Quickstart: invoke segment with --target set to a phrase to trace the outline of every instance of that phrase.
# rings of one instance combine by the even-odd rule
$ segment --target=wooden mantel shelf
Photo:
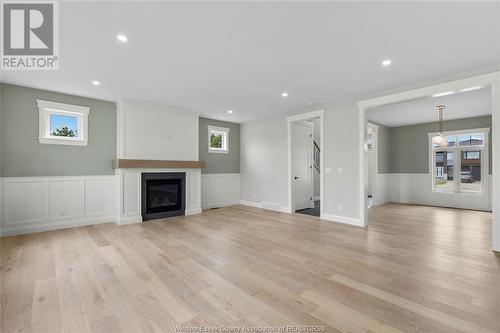
[[[128,159],[113,159],[113,168],[117,169],[120,168],[171,168],[194,169],[201,169],[205,168],[205,162],[201,161],[183,161],[161,160],[150,160]]]

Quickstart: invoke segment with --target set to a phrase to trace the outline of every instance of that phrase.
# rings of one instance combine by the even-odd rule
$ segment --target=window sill
[[[209,149],[208,152],[211,153],[223,154],[227,154],[230,152],[227,150],[221,150]]]
[[[46,138],[39,138],[39,143],[42,144],[48,144],[65,145],[82,146],[86,146],[88,145],[88,141],[84,140],[76,140],[66,139]]]
[[[454,195],[476,196],[480,196],[487,195],[489,194],[486,192],[465,192],[467,191],[460,192],[448,191],[432,190],[432,194]]]

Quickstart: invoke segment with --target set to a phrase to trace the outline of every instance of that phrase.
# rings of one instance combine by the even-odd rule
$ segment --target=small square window
[[[88,143],[88,116],[90,108],[81,106],[53,102],[41,100],[37,100],[39,115],[39,142],[43,144],[58,144],[86,146]]]
[[[214,153],[228,153],[229,142],[229,138],[228,134],[229,132],[229,128],[218,127],[212,126],[208,126],[208,151]]]

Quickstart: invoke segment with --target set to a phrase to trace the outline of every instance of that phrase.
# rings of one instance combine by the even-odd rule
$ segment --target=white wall
[[[116,202],[116,188],[117,184],[115,176],[72,176],[70,177],[6,177],[2,179],[2,195],[1,236],[20,234],[64,228],[99,223],[112,222],[116,220],[117,207]]]
[[[275,207],[278,210],[288,206],[287,159],[287,124],[285,116],[278,116],[260,121],[242,124],[240,128],[240,140],[241,144],[240,153],[241,197],[242,201],[264,204]]]
[[[122,100],[119,104],[119,142],[119,154],[120,158],[139,159],[185,160],[198,160],[199,152],[198,146],[199,126],[199,117],[198,113],[168,106],[160,105],[142,101],[130,100]]]
[[[288,188],[287,163],[287,130],[286,115],[243,124],[241,125],[241,198],[244,203],[271,208],[284,211],[288,204],[287,192]],[[326,106],[324,120],[324,169],[324,196],[322,204],[324,208],[324,218],[355,224],[359,223],[358,154],[357,156],[358,136],[357,130],[358,111],[356,103],[353,101],[345,103]],[[342,175],[338,172],[342,167]],[[326,172],[330,168],[330,173]]]

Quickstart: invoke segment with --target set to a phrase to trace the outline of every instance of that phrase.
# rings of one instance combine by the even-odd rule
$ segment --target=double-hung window
[[[430,155],[432,178],[432,189],[434,192],[465,193],[483,193],[487,191],[486,183],[488,179],[488,162],[489,158],[488,154],[489,128],[479,129],[447,132],[444,134],[448,142],[448,147],[440,147],[432,142],[433,133],[429,134]]]
[[[72,145],[87,146],[88,142],[88,118],[90,107],[79,106],[42,100],[37,100],[39,116],[39,142],[43,144],[53,144]]]

